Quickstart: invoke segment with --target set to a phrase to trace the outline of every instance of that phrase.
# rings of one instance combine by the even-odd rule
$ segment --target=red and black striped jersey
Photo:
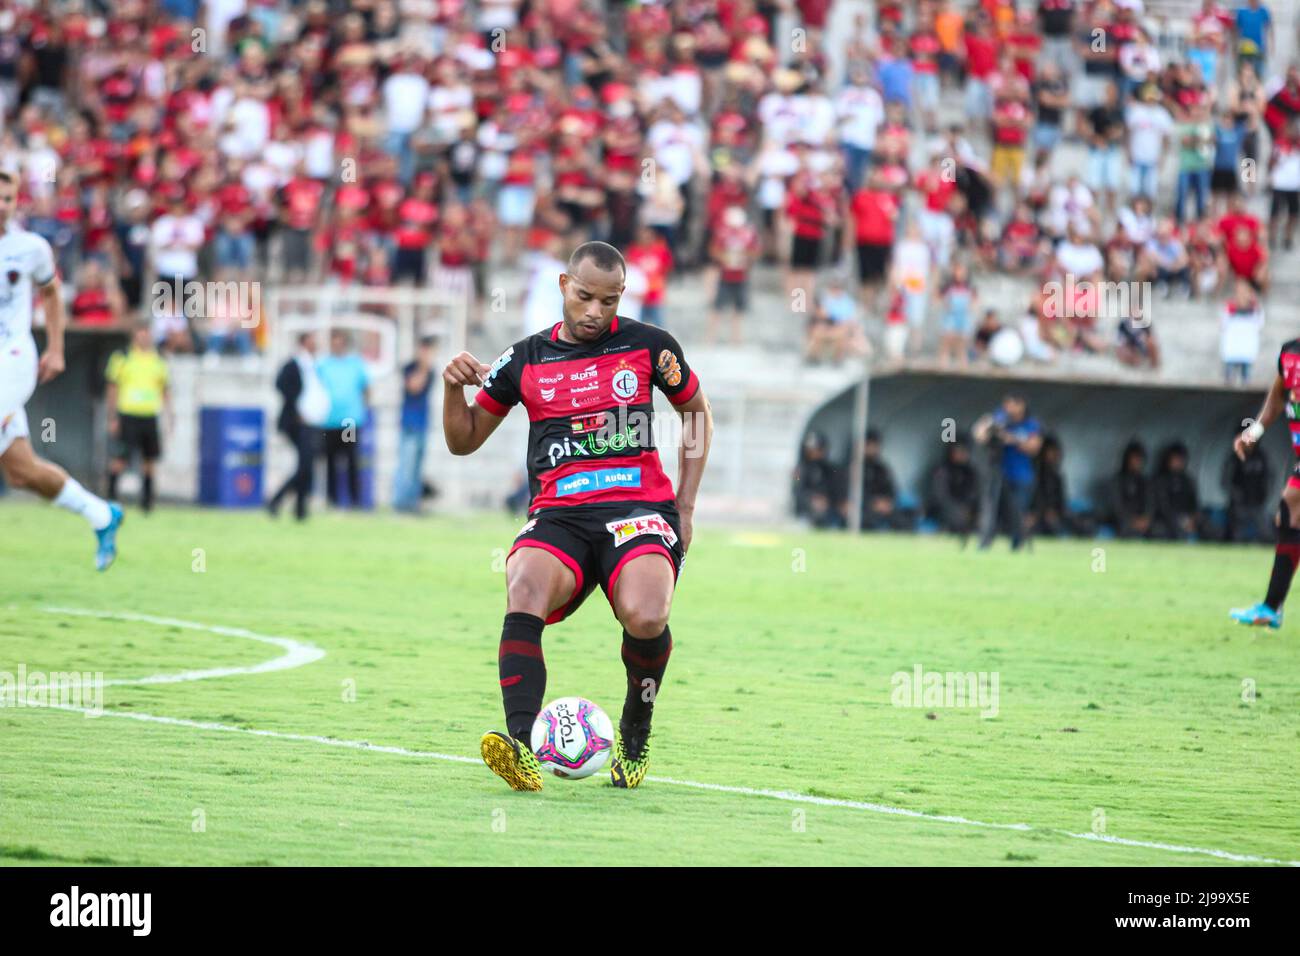
[[[1287,341],[1281,347],[1278,360],[1278,374],[1282,377],[1284,386],[1287,390],[1285,409],[1289,427],[1292,447],[1296,454],[1300,457],[1300,338]]]
[[[549,507],[611,502],[661,503],[674,501],[673,485],[664,471],[654,444],[652,387],[661,390],[675,406],[689,402],[700,386],[677,341],[663,329],[617,316],[604,336],[591,343],[571,343],[559,339],[560,323],[514,344],[497,358],[475,401],[489,413],[504,417],[515,404],[523,404],[530,421],[527,462],[531,496],[530,514]]]

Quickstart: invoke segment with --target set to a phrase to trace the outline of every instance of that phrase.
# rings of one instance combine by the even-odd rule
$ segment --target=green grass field
[[[0,709],[0,862],[139,864],[588,864],[1221,865],[1232,860],[1178,846],[1273,861],[1300,861],[1300,654],[1295,625],[1276,633],[1229,625],[1226,608],[1257,599],[1272,559],[1269,550],[1040,541],[1033,556],[963,552],[949,539],[752,533],[706,527],[697,532],[671,618],[676,647],[657,710],[653,779],[636,792],[615,791],[602,776],[574,783],[550,778],[542,794],[513,794],[476,759],[479,733],[502,724],[495,657],[504,602],[502,557],[519,524],[499,517],[411,520],[388,516],[322,515],[303,527],[253,514],[166,509],[148,518],[129,512],[118,566],[102,577],[91,569],[92,538],[78,518],[13,496],[0,505],[0,672],[102,671],[107,681],[264,663],[283,651],[251,639],[163,623],[72,615],[51,607],[171,618],[311,642],[325,657],[288,670],[104,689],[104,717],[30,706]],[[586,695],[617,715],[624,683],[617,625],[598,591],[571,620],[547,630],[548,696]],[[893,706],[892,674],[986,672],[998,675],[997,717],[983,718],[978,707]],[[342,740],[403,749],[407,754],[331,745]]]

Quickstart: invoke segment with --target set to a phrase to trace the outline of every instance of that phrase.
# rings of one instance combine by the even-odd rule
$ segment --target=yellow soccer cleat
[[[613,759],[611,766],[611,781],[613,786],[624,789],[636,788],[642,782],[648,769],[650,748],[649,749],[650,726],[647,722],[639,727],[631,727],[621,724],[616,737]]]
[[[541,768],[531,749],[504,733],[493,731],[484,734],[481,740],[481,753],[484,761],[491,770],[505,781],[514,791],[541,791],[543,784]]]

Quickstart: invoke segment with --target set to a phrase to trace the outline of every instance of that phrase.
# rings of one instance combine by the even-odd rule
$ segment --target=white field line
[[[227,667],[153,675],[140,678],[105,680],[103,686],[160,684],[193,681],[240,675],[260,674],[296,668],[319,660],[325,656],[325,651],[309,643],[290,638],[267,636],[241,628],[207,625],[184,620],[124,612],[109,612],[45,606],[44,611],[55,614],[139,622],[207,632],[224,636],[242,638],[280,647],[285,653],[280,656],[256,665]]]
[[[1123,838],[1104,834],[1071,832],[1063,829],[1035,827],[1025,823],[995,823],[948,815],[936,815],[880,804],[781,791],[696,782],[648,775],[647,780],[658,784],[743,796],[760,797],[794,803],[843,808],[954,825],[1023,832],[1041,832],[1068,838],[1145,849],[1204,856],[1236,862],[1300,867],[1300,861],[1275,859],[1215,849]],[[89,611],[51,607],[43,610],[56,613],[139,621],[259,640],[286,648],[286,655],[253,668],[227,668],[112,682],[120,684],[164,683],[287,669],[323,658],[325,651],[287,638],[266,637],[244,629],[220,627],[137,614]],[[134,712],[93,709],[68,705],[46,704],[47,709],[81,713],[93,718],[112,717],[213,732],[235,733],[416,758],[478,765],[477,758],[315,735],[281,732]]]

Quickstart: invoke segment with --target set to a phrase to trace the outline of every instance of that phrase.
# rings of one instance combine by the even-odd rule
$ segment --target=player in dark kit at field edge
[[[1245,624],[1280,628],[1283,619],[1281,610],[1300,559],[1300,338],[1282,344],[1278,360],[1278,372],[1256,419],[1234,441],[1234,453],[1243,461],[1252,451],[1267,427],[1284,411],[1288,420],[1292,447],[1297,457],[1282,493],[1276,518],[1277,538],[1275,557],[1267,592],[1263,602],[1248,608],[1237,608],[1230,611],[1231,618]]]
[[[623,629],[622,655],[629,683],[611,765],[612,784],[625,788],[638,786],[648,767],[651,714],[672,647],[668,618],[676,579],[691,539],[694,507],[712,436],[712,418],[706,399],[676,340],[665,331],[616,315],[627,271],[622,254],[604,242],[588,242],[576,249],[559,281],[563,297],[563,320],[511,346],[489,367],[463,351],[445,367],[444,434],[451,453],[466,456],[480,447],[514,405],[522,403],[529,417],[528,468],[531,499],[528,519],[506,558],[507,608],[499,649],[500,681],[508,731],[485,733],[480,744],[485,762],[515,790],[541,790],[541,768],[530,747],[531,729],[545,697],[546,671],[541,646],[542,628],[571,614],[599,583]],[[677,492],[662,468],[651,432],[652,386],[666,394],[683,420]],[[465,386],[481,386],[472,405],[465,402]]]

